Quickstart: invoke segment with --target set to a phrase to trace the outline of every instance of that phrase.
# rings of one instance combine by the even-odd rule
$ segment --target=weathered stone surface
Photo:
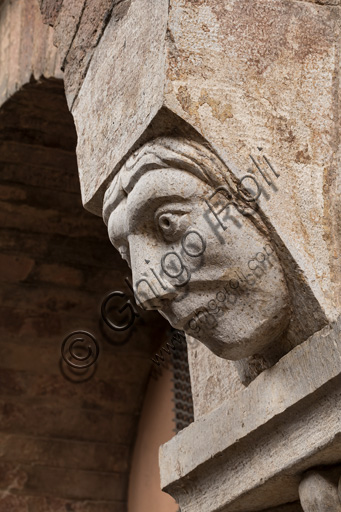
[[[135,0],[131,5],[127,14],[118,20],[112,17],[94,53],[85,79],[72,111],[77,128],[78,140],[77,154],[81,180],[83,202],[90,209],[99,213],[101,205],[97,200],[97,206],[92,204],[95,192],[103,184],[131,147],[145,130],[162,105],[164,81],[165,41],[168,1],[158,0],[152,4],[149,0]],[[96,170],[89,179],[84,179],[90,168]],[[90,131],[93,138],[89,140]]]
[[[65,83],[68,103],[71,109],[86,76],[95,49],[110,19],[114,20],[117,24],[126,16],[131,4],[131,0],[102,0],[99,2],[84,2],[76,29],[76,30],[64,59],[63,68],[65,68]],[[65,38],[62,30],[58,32],[59,39],[65,47]],[[70,21],[69,16],[66,16],[67,28],[69,27]],[[57,46],[59,47],[58,41],[56,40]],[[58,31],[56,29],[56,37]]]
[[[318,333],[284,357],[273,368],[262,373],[250,386],[210,413],[200,418],[160,449],[161,486],[176,498],[184,512],[197,510],[199,506],[208,511],[256,511],[298,500],[298,485],[302,473],[314,465],[338,463],[341,458],[340,387],[341,363],[340,338],[340,325],[337,324]]]
[[[198,342],[194,345],[195,338],[187,337],[188,341],[188,356],[190,371],[194,410],[194,416],[196,420],[202,416],[212,411],[220,405],[225,404],[234,399],[235,395],[244,388],[237,370],[233,362],[216,356],[204,345]]]
[[[0,7],[0,67],[1,71],[0,86],[0,105],[4,103],[10,96],[25,84],[29,82],[32,77],[37,80],[43,76],[47,78],[51,77],[62,78],[62,74],[57,50],[53,45],[53,29],[43,24],[37,0],[14,1],[6,0]]]
[[[256,2],[231,0],[223,3],[218,0],[203,2],[188,2],[184,0],[171,0],[167,44],[168,53],[165,98],[166,105],[198,130],[214,147],[225,162],[229,162],[239,179],[251,170],[265,191],[259,198],[261,207],[307,277],[316,296],[331,318],[335,316],[335,307],[341,295],[337,275],[337,255],[340,251],[337,227],[340,222],[340,206],[335,204],[333,197],[338,186],[337,157],[338,136],[337,125],[338,86],[335,77],[338,72],[339,10],[306,2],[261,0]],[[280,175],[272,187],[267,185],[250,159],[250,153],[255,158],[266,156]]]
[[[39,6],[40,4],[40,9],[43,19],[44,23],[48,24],[52,26],[53,26],[56,20],[62,5],[63,1],[64,0],[38,0]]]
[[[62,65],[65,66],[65,62],[66,58],[80,25],[83,12],[85,8],[85,0],[78,0],[74,1],[68,0],[64,0],[60,10],[59,15],[54,25],[55,32],[54,41],[58,49]]]
[[[341,512],[341,502],[338,495],[337,485],[339,478],[335,479],[325,471],[312,470],[305,474],[300,484],[299,489],[300,501],[303,508],[304,512],[327,512],[331,511],[336,512]],[[337,476],[341,478],[341,466],[338,471],[336,468]]]

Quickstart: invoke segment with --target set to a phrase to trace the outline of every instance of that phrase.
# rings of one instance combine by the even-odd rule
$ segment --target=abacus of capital
[[[159,310],[171,325],[202,342],[189,351],[195,422],[159,449],[162,487],[178,501],[182,512],[249,512],[253,511],[312,512],[341,511],[341,403],[340,236],[339,107],[340,2],[285,0],[130,0],[97,3],[93,26],[98,28],[96,38],[83,19],[92,2],[52,2],[41,3],[43,16],[55,29],[55,41],[61,53],[65,72],[67,101],[76,123],[78,138],[77,154],[83,203],[88,210],[103,217],[112,243],[131,266],[134,287],[142,307]],[[215,310],[215,323],[192,321]],[[217,292],[235,289],[236,300],[226,300]],[[67,25],[79,3],[79,21],[73,28]],[[242,281],[256,269],[257,280]],[[76,42],[82,40],[82,52]]]

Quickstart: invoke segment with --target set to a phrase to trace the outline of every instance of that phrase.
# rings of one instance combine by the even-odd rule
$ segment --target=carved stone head
[[[104,203],[104,217],[111,241],[131,267],[136,301],[144,308],[157,310],[176,328],[181,329],[204,343],[217,355],[234,360],[240,359],[260,352],[278,339],[287,328],[290,317],[290,301],[284,273],[265,226],[256,210],[254,203],[246,191],[239,188],[237,181],[222,161],[210,150],[198,143],[179,138],[163,137],[146,144],[136,151],[123,166],[106,192]],[[219,211],[224,223],[216,216],[215,211]]]

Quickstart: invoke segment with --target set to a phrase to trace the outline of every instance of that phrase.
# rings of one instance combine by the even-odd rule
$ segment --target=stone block
[[[117,24],[126,15],[130,7],[131,0],[102,0],[99,2],[85,2],[77,27],[77,30],[72,40],[64,62],[65,72],[65,81],[68,103],[71,109],[81,87],[87,72],[96,47],[104,31],[107,24],[112,17]],[[66,18],[68,26],[71,19]],[[64,35],[60,35],[64,44]]]
[[[200,506],[208,512],[222,510],[229,512],[262,510],[298,500],[298,485],[305,470],[318,465],[337,464],[341,458],[341,428],[340,417],[341,381],[340,322],[316,334],[285,356],[272,368],[263,372],[244,390],[234,395],[230,400],[197,420],[160,449],[161,484],[163,488],[178,501],[183,512],[192,512]]]
[[[102,185],[129,150],[132,144],[138,140],[162,105],[163,99],[165,52],[165,40],[168,4],[167,0],[158,0],[152,4],[149,0],[137,0],[132,3],[126,16],[117,21],[114,15],[110,20],[102,37],[94,52],[86,77],[72,109],[79,137],[77,151],[81,181],[83,202],[93,211],[100,213],[101,205],[94,197],[95,192]],[[98,207],[88,204],[94,199]],[[88,174],[88,168],[95,169],[94,173]],[[113,109],[107,107],[115,104]],[[144,15],[141,19],[141,11]]]
[[[252,2],[246,0],[195,2],[171,0],[167,44],[167,81],[165,89],[165,105],[197,129],[231,167],[239,179],[247,173],[259,173],[249,156],[264,162],[263,155],[267,157],[280,175],[273,186],[268,186],[259,174],[259,182],[264,189],[259,199],[259,204],[307,277],[316,297],[326,310],[329,317],[335,320],[335,307],[339,296],[336,261],[331,255],[339,252],[337,230],[340,212],[336,193],[338,176],[335,152],[337,145],[337,118],[335,114],[339,98],[339,91],[335,77],[338,72],[339,24],[339,8],[305,2],[263,0]]]

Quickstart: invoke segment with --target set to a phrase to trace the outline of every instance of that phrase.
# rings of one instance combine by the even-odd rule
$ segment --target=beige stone
[[[104,195],[104,214],[111,240],[131,266],[136,297],[142,307],[160,310],[170,323],[206,345],[189,350],[196,421],[160,449],[163,487],[179,501],[182,512],[229,512],[321,510],[335,506],[337,481],[329,488],[322,479],[316,502],[307,471],[340,464],[340,384],[341,364],[340,341],[340,246],[339,99],[340,0],[323,1],[279,0],[164,0],[127,2],[121,16],[103,17],[108,0],[99,1],[95,17],[91,2],[64,3],[55,23],[65,65],[68,101],[76,122],[78,141],[77,151],[83,203],[91,212],[101,215]],[[211,308],[223,283],[231,282],[231,272],[244,272],[244,265],[262,277],[252,289],[244,285],[241,300],[221,313]],[[213,205],[222,212],[206,211],[206,224],[202,207],[208,195],[226,180],[228,190]],[[258,257],[266,246],[274,251],[273,266],[264,273]],[[198,327],[197,310],[210,324]],[[66,18],[70,7],[78,12],[71,23]],[[185,248],[198,252],[198,239],[202,244],[202,254],[192,255]],[[191,235],[189,246],[184,245],[182,237]],[[173,200],[179,210],[168,208]],[[195,147],[202,156],[194,159]]]
[[[163,99],[165,59],[165,40],[168,0],[157,0],[152,3],[148,0],[134,0],[126,16],[118,21],[112,17],[95,51],[81,89],[72,109],[78,135],[77,155],[83,201],[90,210],[100,213],[102,205],[102,197],[95,197],[96,191],[107,181],[115,167],[119,164],[146,129],[162,105]]]
[[[262,510],[298,500],[298,484],[304,471],[314,466],[338,463],[341,459],[340,428],[340,378],[341,370],[340,323],[321,331],[283,357],[273,368],[265,371],[245,389],[212,411],[200,418],[160,449],[161,484],[164,489],[177,499],[183,512],[192,512],[202,508],[208,512],[222,510],[229,512]]]
[[[60,61],[57,49],[53,45],[53,29],[43,24],[37,1],[33,0],[27,0],[23,2],[19,0],[9,1],[7,0],[0,5],[0,67],[1,71],[0,86],[0,106],[32,78],[38,81],[41,77],[50,78],[62,78],[63,74],[60,68]]]
[[[329,320],[336,319],[339,286],[337,278],[338,224],[338,199],[334,191],[338,187],[337,160],[337,125],[338,83],[334,78],[337,71],[337,51],[339,38],[338,7],[298,1],[259,0],[255,2],[231,0],[223,5],[217,0],[202,2],[171,1],[168,20],[166,2],[161,2],[143,19],[137,14],[149,8],[141,0],[133,3],[121,19],[111,18],[94,52],[80,91],[73,107],[78,133],[78,156],[84,206],[99,214],[106,184],[115,173],[163,106],[175,113],[197,130],[231,168],[236,177],[241,178],[247,173],[254,173],[263,189],[259,202],[265,215],[297,263],[297,271],[303,274]],[[271,172],[263,157],[268,159],[279,176],[269,185],[264,181],[250,156],[267,172]],[[159,135],[165,126],[158,126]]]
[[[237,370],[233,362],[219,357],[215,355],[204,345],[198,342],[194,345],[195,339],[188,336],[188,355],[190,370],[195,420],[213,410],[223,403],[228,403],[238,392],[244,388]]]
[[[168,38],[167,83],[165,91],[165,102],[168,107],[195,127],[212,145],[225,162],[231,163],[239,179],[251,169],[260,176],[249,155],[260,158],[264,167],[263,155],[270,159],[280,176],[271,188],[260,178],[265,190],[259,201],[265,213],[309,280],[315,294],[331,316],[335,318],[334,302],[339,301],[336,287],[334,298],[332,291],[337,282],[335,278],[339,239],[336,235],[340,208],[334,206],[333,191],[338,187],[337,158],[337,122],[338,86],[334,78],[338,71],[339,9],[307,3],[265,0],[250,2],[246,0],[191,2],[183,0],[172,0],[168,25]]]
[[[303,478],[301,484],[300,482],[299,491],[300,499],[304,512],[327,512],[331,511],[336,512],[341,512],[341,502],[338,495],[337,485],[333,482],[333,478],[324,471],[318,471],[309,471]],[[341,475],[341,468],[338,468],[337,475]]]

